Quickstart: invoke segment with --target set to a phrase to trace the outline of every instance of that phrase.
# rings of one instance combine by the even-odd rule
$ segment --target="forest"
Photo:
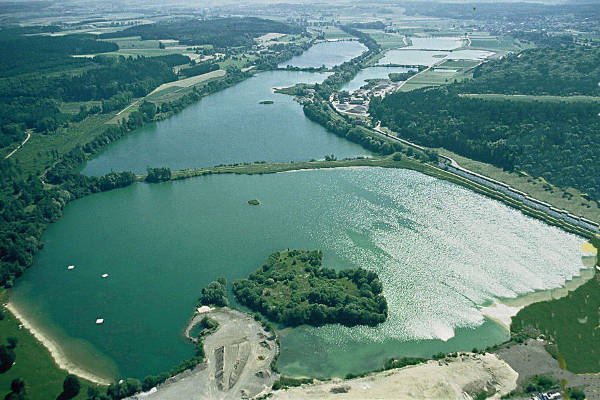
[[[220,18],[209,20],[176,20],[168,22],[135,26],[118,32],[102,34],[101,38],[109,38],[139,36],[144,40],[151,40],[168,39],[179,40],[180,44],[187,45],[194,45],[209,44],[218,49],[237,46],[252,46],[255,38],[271,32],[290,34],[298,34],[303,32],[302,28],[296,26],[270,20],[252,17],[242,18]]]
[[[596,200],[600,200],[600,165],[596,162],[600,145],[600,103],[585,101],[547,101],[517,98],[484,98],[462,95],[477,93],[540,94],[598,94],[598,87],[580,87],[571,76],[582,80],[593,79],[600,82],[598,61],[587,69],[590,73],[575,72],[584,61],[597,60],[600,53],[598,49],[565,48],[561,49],[545,50],[547,57],[538,50],[524,51],[522,56],[487,63],[475,73],[474,78],[465,82],[438,88],[426,88],[404,93],[397,92],[383,98],[374,98],[370,104],[370,112],[374,119],[398,133],[400,137],[428,147],[443,147],[462,155],[510,170],[523,171],[535,177],[542,177],[552,184],[562,187],[575,187]],[[550,59],[559,60],[568,65],[559,69],[560,75],[551,76],[536,72],[543,64],[552,66]],[[518,76],[521,71],[521,89],[512,86],[510,77]]]
[[[65,73],[57,76],[49,77],[43,74],[29,74],[0,79],[0,92],[4,94],[0,98],[0,148],[23,138],[25,130],[30,129],[43,133],[51,133],[61,126],[84,119],[87,115],[102,112],[106,113],[126,106],[136,97],[142,97],[161,84],[176,80],[178,76],[172,71],[172,66],[189,62],[189,58],[181,55],[170,55],[161,57],[145,58],[113,58],[97,56],[93,59],[92,67],[77,75]],[[90,100],[103,100],[101,108],[83,109],[78,116],[61,112],[59,106],[62,101],[88,101]]]
[[[2,61],[0,65],[0,78],[18,75],[26,73],[44,73],[62,70],[66,68],[82,67],[91,64],[87,58],[73,58],[72,55],[101,53],[119,50],[118,46],[110,42],[96,41],[93,35],[73,35],[57,36],[35,35],[53,31],[57,27],[29,27],[27,28],[8,28],[0,29],[0,57]]]
[[[362,325],[374,326],[385,321],[388,312],[387,303],[382,294],[382,285],[376,273],[359,268],[342,270],[337,273],[334,269],[322,267],[322,252],[315,250],[311,251],[301,250],[290,250],[271,254],[264,265],[246,279],[234,281],[233,289],[236,298],[241,304],[261,313],[271,320],[290,326],[305,324],[318,326],[329,323],[339,323],[347,326]]]
[[[460,88],[461,93],[491,93],[568,96],[579,95],[600,96],[600,51],[599,47],[575,46],[566,47],[541,48],[524,51],[518,54],[510,54],[497,61],[484,63],[475,69],[472,80],[465,82]]]

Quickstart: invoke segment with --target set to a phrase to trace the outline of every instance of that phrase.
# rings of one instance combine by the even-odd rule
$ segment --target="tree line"
[[[230,18],[219,18],[207,20],[189,19],[181,19],[131,27],[121,31],[102,34],[101,38],[110,38],[140,36],[144,40],[174,39],[185,45],[195,45],[208,44],[218,48],[223,48],[241,46],[251,47],[254,43],[254,38],[273,32],[289,34],[299,34],[304,30],[297,26],[275,21],[253,17],[232,17]]]

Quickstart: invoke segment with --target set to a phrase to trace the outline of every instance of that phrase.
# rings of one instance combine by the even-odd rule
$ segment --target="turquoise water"
[[[378,64],[381,65],[395,64],[402,65],[423,65],[427,66],[436,63],[446,56],[450,53],[439,51],[413,50],[391,50],[386,52],[384,57],[379,60]]]
[[[278,65],[282,69],[289,65],[294,67],[305,68],[317,68],[323,66],[329,68],[341,64],[358,56],[368,49],[363,45],[357,41],[331,41],[329,42],[323,42],[316,44],[300,55],[294,57],[290,60],[283,62]]]
[[[102,175],[112,171],[130,170],[139,173],[145,172],[147,167],[169,167],[173,169],[195,168],[243,162],[265,161],[282,162],[321,159],[327,154],[333,153],[339,158],[371,154],[360,146],[338,137],[305,117],[301,106],[290,96],[273,93],[272,87],[290,86],[300,82],[311,83],[322,82],[329,74],[286,71],[274,71],[259,74],[237,85],[204,98],[169,119],[144,126],[112,144],[88,162],[81,173],[88,175]],[[266,105],[258,103],[264,100],[272,100],[274,104]]]
[[[345,90],[350,92],[354,91],[358,89],[367,83],[366,81],[370,79],[388,79],[389,73],[402,73],[407,72],[411,69],[400,67],[370,67],[362,70],[356,75],[354,79],[344,85],[340,90]]]
[[[460,38],[456,37],[429,37],[427,38],[411,37],[412,45],[404,48],[409,49],[432,50],[452,50],[462,46],[463,42]]]
[[[486,346],[504,340],[506,332],[497,325],[486,321],[477,307],[498,297],[509,297],[539,289],[559,287],[581,269],[580,238],[544,224],[502,204],[449,183],[407,170],[368,169],[362,168],[295,172],[258,176],[219,175],[153,185],[137,184],[123,189],[93,195],[70,203],[59,221],[49,226],[43,237],[46,245],[37,255],[35,265],[20,278],[10,297],[18,308],[59,342],[66,343],[69,357],[108,375],[141,377],[166,370],[192,354],[193,348],[181,337],[202,287],[219,276],[225,276],[229,283],[254,271],[271,252],[289,248],[322,249],[325,265],[337,268],[360,266],[379,273],[389,305],[389,320],[375,328],[332,325],[319,328],[305,327],[283,331],[279,368],[286,374],[323,376],[342,375],[381,365],[386,358],[402,355],[417,355]],[[248,206],[247,199],[260,199],[261,206]],[[106,320],[103,325],[95,325],[96,317]]]

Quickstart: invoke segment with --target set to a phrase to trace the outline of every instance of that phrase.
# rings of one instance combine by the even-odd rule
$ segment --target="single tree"
[[[15,355],[14,350],[4,345],[0,345],[0,373],[5,372],[11,368],[15,360]]]
[[[61,394],[61,398],[66,399],[70,399],[76,397],[79,392],[81,388],[81,385],[78,378],[74,375],[68,374],[63,383],[63,393]]]

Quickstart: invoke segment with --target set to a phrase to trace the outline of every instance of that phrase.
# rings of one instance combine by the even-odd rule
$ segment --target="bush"
[[[8,347],[4,345],[0,345],[0,373],[6,372],[11,368],[15,361],[16,356],[12,348]]]
[[[80,392],[81,386],[79,380],[75,375],[69,374],[65,379],[63,383],[63,392],[60,398],[67,399],[71,399],[75,397]]]
[[[226,288],[224,282],[224,278],[220,278],[221,280],[214,281],[210,283],[207,287],[203,288],[201,296],[199,300],[202,305],[213,305],[223,307],[228,305],[228,301],[226,292]]]

